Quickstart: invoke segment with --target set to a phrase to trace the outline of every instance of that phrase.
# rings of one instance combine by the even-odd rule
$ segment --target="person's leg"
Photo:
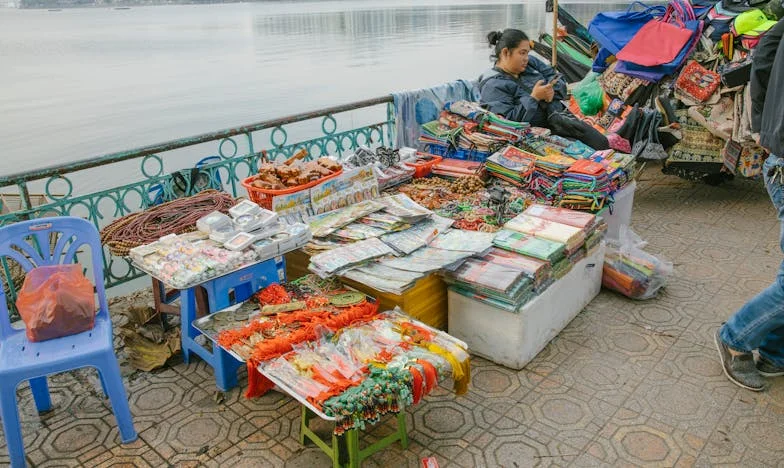
[[[757,363],[757,369],[764,377],[771,377],[784,376],[784,327],[779,327],[778,329],[771,331],[759,348],[760,359]]]
[[[578,119],[567,110],[561,110],[553,106],[549,106],[547,119],[548,127],[555,135],[578,140],[584,143],[595,150],[604,150],[610,147],[607,138],[594,128],[586,123]]]
[[[759,348],[769,338],[774,339],[773,332],[784,327],[784,263],[783,261],[776,278],[771,285],[748,302],[729,319],[716,333],[715,339],[726,375],[734,382],[742,387],[754,390],[761,390],[766,386],[753,364],[752,351]],[[778,218],[782,223],[780,238],[781,247],[784,252],[784,184],[782,180],[783,174],[776,168],[784,162],[775,156],[770,156],[763,166],[766,187],[772,202],[777,211]],[[774,355],[774,360],[779,355]]]

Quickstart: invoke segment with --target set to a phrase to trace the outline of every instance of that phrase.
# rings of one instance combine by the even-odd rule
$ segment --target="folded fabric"
[[[572,210],[544,205],[538,204],[534,204],[524,211],[524,214],[578,228],[587,232],[594,227],[597,221],[597,217],[593,214]]]
[[[539,218],[522,213],[505,224],[505,228],[520,232],[529,235],[548,240],[565,244],[567,251],[572,252],[585,242],[585,234],[583,230],[575,227],[550,221],[545,219]]]
[[[494,240],[494,244],[498,247],[532,257],[550,262],[551,265],[564,256],[565,246],[563,243],[559,243],[513,231],[504,229],[498,232]]]

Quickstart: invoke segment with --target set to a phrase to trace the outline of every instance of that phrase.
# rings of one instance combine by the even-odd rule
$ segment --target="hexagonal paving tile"
[[[416,430],[424,433],[435,439],[454,438],[460,438],[467,432],[474,423],[472,412],[463,406],[456,403],[451,404],[444,402],[433,402],[416,409],[414,413],[414,426]]]
[[[101,419],[90,419],[85,418],[73,420],[52,430],[48,435],[41,448],[50,459],[75,459],[90,450],[102,445],[109,433],[110,427]]]

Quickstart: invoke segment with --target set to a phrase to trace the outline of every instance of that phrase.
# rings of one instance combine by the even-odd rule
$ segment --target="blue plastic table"
[[[206,291],[208,306],[207,313],[213,313],[224,309],[232,305],[246,300],[254,293],[272,283],[283,283],[286,279],[285,261],[282,256],[249,265],[231,273],[213,279],[180,292],[181,335],[182,349],[184,361],[188,364],[192,354],[198,355],[214,369],[217,388],[226,392],[237,385],[237,371],[243,363],[218,346],[213,344],[212,351],[194,340],[202,333],[192,325],[197,316],[196,299],[196,288],[201,287]]]

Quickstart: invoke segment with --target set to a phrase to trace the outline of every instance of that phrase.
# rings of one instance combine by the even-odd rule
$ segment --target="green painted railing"
[[[235,196],[246,196],[240,181],[257,171],[261,158],[273,160],[289,157],[301,149],[307,149],[311,158],[329,155],[341,155],[362,145],[372,147],[392,144],[394,129],[394,108],[391,95],[372,99],[189,137],[79,161],[0,177],[0,193],[17,195],[21,203],[21,210],[0,215],[0,226],[32,218],[70,215],[88,219],[100,229],[121,216],[145,209],[161,201],[182,196],[183,191],[176,189],[173,173],[186,167],[187,174],[197,161],[203,161],[194,177],[183,177],[187,186],[184,191],[194,193],[207,188],[220,188]],[[126,259],[112,256],[105,248],[103,259],[106,287],[112,287],[142,276]],[[94,186],[113,172],[121,172],[123,181],[134,181],[125,185],[106,187],[100,190],[80,190],[81,186]],[[35,206],[31,202],[31,193],[45,193],[45,203]],[[190,187],[191,180],[196,180],[195,187]]]

